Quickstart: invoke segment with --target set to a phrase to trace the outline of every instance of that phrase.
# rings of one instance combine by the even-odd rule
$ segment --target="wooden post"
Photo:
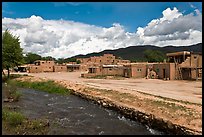
[[[198,79],[198,55],[196,58],[196,82]]]

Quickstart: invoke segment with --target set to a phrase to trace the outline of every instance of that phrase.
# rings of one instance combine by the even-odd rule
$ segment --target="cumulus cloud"
[[[91,25],[78,22],[63,20],[46,20],[39,16],[34,15],[29,18],[19,18],[15,19],[9,18],[2,18],[2,28],[4,32],[7,27],[13,34],[20,36],[21,46],[24,50],[24,52],[33,52],[41,55],[42,56],[51,56],[57,58],[65,58],[73,56],[80,54],[86,54],[94,52],[99,52],[108,49],[114,49],[121,48],[138,45],[144,45],[148,44],[160,46],[173,45],[181,45],[183,46],[197,43],[202,42],[202,14],[197,10],[194,11],[195,13],[184,15],[175,8],[172,9],[168,8],[162,12],[162,17],[158,19],[154,19],[144,27],[138,27],[136,33],[131,33],[126,31],[124,26],[123,26],[118,23],[113,23],[112,27],[106,28],[104,27]]]

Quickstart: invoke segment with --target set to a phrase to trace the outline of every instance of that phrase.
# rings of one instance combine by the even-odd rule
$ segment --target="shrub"
[[[36,82],[38,81],[34,82],[22,81],[15,81],[16,85],[21,87],[28,88],[32,88],[38,90],[44,91],[50,93],[64,94],[62,95],[69,94],[70,92],[70,90],[64,87],[59,85],[53,81],[49,80],[50,81],[44,81],[38,82],[40,81]]]
[[[6,121],[9,125],[14,126],[19,126],[17,125],[22,124],[25,119],[25,118],[21,113],[17,112],[10,111],[6,109],[3,109],[2,112],[2,119]]]

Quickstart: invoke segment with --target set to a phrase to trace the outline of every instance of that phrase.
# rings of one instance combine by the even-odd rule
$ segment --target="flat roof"
[[[102,65],[102,67],[123,67],[123,65]]]
[[[188,51],[183,51],[179,52],[167,53],[166,56],[175,56],[186,55],[190,55],[192,53]]]
[[[68,66],[80,66],[80,64],[65,64]]]

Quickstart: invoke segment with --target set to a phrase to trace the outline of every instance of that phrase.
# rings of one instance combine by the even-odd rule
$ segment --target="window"
[[[61,69],[63,69],[62,66]]]
[[[49,61],[49,63],[50,63],[50,62]]]
[[[51,67],[48,68],[51,69]]]
[[[110,72],[112,69],[113,68],[109,68]]]
[[[138,67],[137,72],[141,72],[141,70],[143,69],[139,68]]]
[[[37,70],[37,67],[36,68]]]
[[[41,63],[44,64],[44,62]]]

